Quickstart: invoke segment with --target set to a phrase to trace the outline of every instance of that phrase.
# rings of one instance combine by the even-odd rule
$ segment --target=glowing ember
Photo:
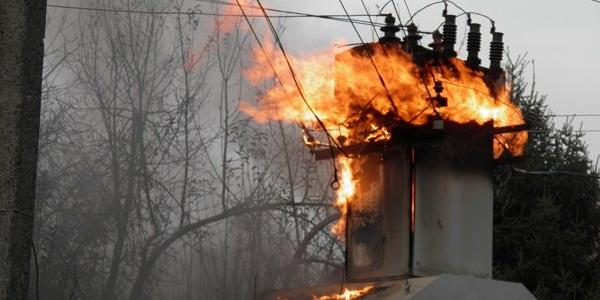
[[[313,295],[313,300],[349,300],[356,299],[368,293],[373,287],[374,286],[368,286],[361,289],[353,290],[349,290],[346,288],[344,288],[344,292],[341,294],[335,294],[328,296],[324,296],[318,297]]]

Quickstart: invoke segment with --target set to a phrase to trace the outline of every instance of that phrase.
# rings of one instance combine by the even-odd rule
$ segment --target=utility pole
[[[43,67],[46,0],[2,0],[0,7],[0,300],[10,299],[15,300],[27,299],[29,280],[36,178],[38,140],[40,119],[41,86]]]

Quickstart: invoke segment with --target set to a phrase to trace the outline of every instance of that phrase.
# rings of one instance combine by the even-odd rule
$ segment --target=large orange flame
[[[260,123],[276,120],[300,124],[305,131],[304,141],[311,148],[330,145],[343,146],[367,144],[391,139],[391,130],[395,123],[401,122],[416,126],[424,126],[432,123],[434,119],[461,124],[471,123],[484,124],[492,121],[495,127],[525,124],[522,113],[510,98],[510,88],[505,82],[503,76],[487,76],[484,71],[468,67],[464,61],[456,58],[446,59],[442,62],[415,64],[412,55],[402,49],[402,43],[390,44],[372,43],[338,53],[328,50],[323,52],[300,55],[288,55],[290,61],[271,43],[263,43],[264,47],[254,49],[255,62],[243,72],[250,83],[258,87],[268,86],[261,94],[256,104],[243,101],[239,108]],[[359,166],[353,168],[351,159],[340,157],[336,159],[339,168],[339,188],[336,192],[335,206],[340,210],[342,217],[332,229],[333,233],[343,239],[348,206],[356,192],[357,178],[360,173]],[[514,156],[521,156],[528,137],[526,132],[496,134],[492,150],[496,158],[507,152]],[[447,98],[447,105],[436,105],[434,86],[440,82],[444,90],[438,95]],[[327,128],[327,134],[323,134],[322,127]],[[288,63],[294,67],[291,73]]]
[[[264,91],[256,105],[243,101],[240,109],[261,123],[276,120],[299,123],[309,130],[303,139],[310,148],[333,143],[344,146],[387,140],[391,138],[389,127],[392,121],[402,121],[417,126],[427,125],[434,118],[461,124],[475,122],[481,125],[491,121],[497,127],[524,124],[522,112],[510,98],[510,87],[501,79],[491,83],[483,71],[470,69],[462,60],[453,58],[446,60],[444,64],[416,66],[411,55],[405,52],[396,44],[386,47],[377,43],[336,54],[330,51],[298,56],[289,56],[297,80],[304,95],[304,100],[296,84],[285,59],[271,43],[265,46],[266,56],[259,49],[255,49],[256,62],[245,71],[246,78],[256,86],[275,80],[273,72],[268,66],[272,64],[281,82]],[[335,205],[343,215],[331,231],[343,240],[348,205],[356,192],[355,178],[360,171],[353,169],[350,158],[336,158],[340,173]],[[521,156],[527,139],[527,132],[497,134],[493,144],[495,158],[507,151],[514,156]],[[443,87],[441,95],[447,99],[447,106],[435,108],[431,98],[436,95],[433,89],[435,81],[441,82]],[[311,129],[318,131],[320,124],[315,123],[315,113],[328,130],[331,139],[320,141],[310,133]],[[370,52],[379,72],[377,73],[366,51]],[[379,78],[379,73],[386,86],[386,90]]]
[[[389,133],[386,128],[392,120],[408,122],[414,125],[425,125],[435,117],[462,124],[470,122],[481,124],[492,121],[495,127],[523,124],[524,120],[521,111],[510,99],[510,88],[500,80],[491,87],[482,71],[470,69],[461,59],[450,59],[440,66],[428,65],[419,67],[413,62],[412,57],[397,46],[385,47],[375,43],[359,51],[347,51],[337,54],[327,52],[304,56],[289,56],[307,103],[328,129],[330,134],[343,145],[357,144],[389,138]],[[258,85],[274,79],[273,73],[268,66],[273,65],[283,84],[274,85],[263,93],[257,106],[245,102],[241,103],[241,109],[259,122],[274,120],[302,123],[308,128],[319,129],[313,114],[304,102],[283,56],[270,45],[265,48],[268,58],[259,51],[255,51],[256,63],[244,72],[251,83]],[[507,149],[514,156],[521,155],[527,139],[527,132],[502,134],[495,138],[494,153],[497,158]],[[432,103],[434,80],[442,83],[444,89],[441,95],[448,99],[447,107],[436,108]],[[365,52],[369,50],[387,88],[383,87],[376,71]]]
[[[343,157],[336,158],[340,174],[338,179],[339,181],[339,186],[336,192],[336,200],[335,205],[340,212],[341,216],[337,223],[332,228],[332,233],[338,237],[342,238],[344,235],[346,223],[346,215],[348,211],[348,205],[356,192],[356,183],[354,182],[351,164],[351,159]]]

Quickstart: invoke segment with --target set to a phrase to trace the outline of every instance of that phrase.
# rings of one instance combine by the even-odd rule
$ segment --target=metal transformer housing
[[[493,123],[479,124],[474,123],[460,124],[445,121],[440,128],[437,119],[430,122],[420,127],[398,122],[392,129],[392,139],[384,143],[361,148],[361,157],[352,159],[361,171],[355,175],[357,195],[349,205],[347,236],[346,279],[355,282],[447,274],[469,275],[485,278],[491,277],[492,271],[493,184],[491,172],[494,163],[493,152]],[[342,102],[344,97],[353,97],[354,92],[344,76],[336,74],[335,95]],[[336,62],[347,58],[348,54],[365,56],[372,45],[364,45],[340,53],[336,58]],[[388,51],[402,51],[402,45],[384,44]],[[429,50],[425,50],[425,59],[434,54]]]

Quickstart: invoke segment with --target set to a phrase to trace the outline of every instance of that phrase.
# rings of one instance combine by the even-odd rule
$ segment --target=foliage
[[[523,76],[529,65],[525,57],[520,57],[515,61],[510,61],[507,66],[513,97],[521,106],[531,127],[529,141],[524,159],[513,166],[499,166],[495,174],[496,185],[494,209],[494,278],[522,283],[540,299],[581,299],[586,297],[598,299],[597,286],[600,279],[600,261],[597,255],[600,229],[600,208],[598,202],[600,191],[597,170],[589,159],[582,133],[575,130],[570,122],[556,129],[546,103],[546,98],[535,90],[535,75],[530,87]]]

